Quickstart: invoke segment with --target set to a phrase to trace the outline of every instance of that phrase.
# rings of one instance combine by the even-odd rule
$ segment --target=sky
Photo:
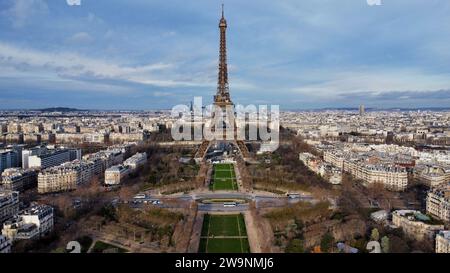
[[[48,107],[74,107],[84,109],[125,109],[134,110],[169,109],[178,104],[188,104],[196,96],[202,96],[204,104],[209,104],[216,91],[219,39],[218,23],[223,1],[228,24],[227,35],[230,91],[232,99],[237,105],[262,104],[280,105],[281,109],[305,109],[364,106],[379,108],[412,107],[450,107],[450,0],[381,0],[381,5],[368,5],[367,0],[244,0],[0,0],[0,109],[34,109]]]

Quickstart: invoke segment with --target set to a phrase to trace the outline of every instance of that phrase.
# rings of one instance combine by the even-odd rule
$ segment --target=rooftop
[[[439,234],[440,235],[445,238],[445,239],[450,240],[450,230],[442,230],[444,231],[440,231]]]
[[[409,221],[420,222],[430,225],[443,225],[443,222],[432,217],[424,214],[419,211],[413,210],[398,210],[393,212],[398,215],[408,219]]]

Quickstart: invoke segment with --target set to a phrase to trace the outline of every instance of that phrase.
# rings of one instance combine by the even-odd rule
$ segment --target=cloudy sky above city
[[[228,21],[228,52],[230,71],[230,91],[235,104],[280,104],[282,109],[305,109],[335,107],[356,107],[362,103],[369,107],[387,108],[396,107],[449,107],[450,100],[450,0],[382,0],[382,6],[369,6],[365,0],[283,0],[224,0],[226,17]],[[67,0],[1,0],[0,5],[0,109],[37,108],[59,106],[89,109],[169,109],[177,103],[187,104],[196,96],[203,96],[205,103],[210,103],[215,92],[218,56],[218,22],[222,0],[81,0],[81,5],[68,5]]]

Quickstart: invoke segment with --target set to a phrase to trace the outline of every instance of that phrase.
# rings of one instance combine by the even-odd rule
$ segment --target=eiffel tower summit
[[[210,124],[204,126],[211,126],[211,131],[215,136],[214,141],[204,140],[202,143],[196,155],[197,160],[204,160],[206,153],[211,146],[216,146],[220,144],[224,145],[224,144],[233,146],[237,151],[240,157],[245,160],[249,158],[249,152],[243,140],[237,140],[237,127],[235,118],[234,105],[231,99],[229,89],[228,69],[227,58],[227,48],[226,37],[227,23],[224,12],[224,6],[222,3],[222,16],[219,22],[220,37],[219,54],[218,79],[216,95],[214,97],[214,105],[211,117]]]

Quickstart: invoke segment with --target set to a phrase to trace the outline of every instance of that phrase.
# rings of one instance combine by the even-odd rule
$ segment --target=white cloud
[[[450,75],[446,74],[431,74],[418,69],[383,69],[379,68],[375,69],[360,68],[360,69],[341,71],[318,71],[307,73],[303,76],[311,80],[317,79],[317,83],[307,84],[300,87],[294,88],[290,91],[312,97],[328,99],[344,94],[359,93],[363,91],[369,92],[376,94],[388,93],[394,91],[417,90],[427,92],[427,90],[438,90],[450,88]]]
[[[172,96],[173,94],[169,92],[165,92],[155,91],[157,92],[153,92],[153,96],[158,97],[163,97]]]
[[[5,16],[12,22],[13,27],[18,28],[25,26],[34,16],[46,14],[48,13],[48,7],[45,1],[41,0],[14,0],[12,6],[1,14]]]
[[[32,70],[39,72],[43,70],[49,73],[62,78],[88,78],[92,80],[111,80],[124,81],[132,83],[164,87],[195,86],[211,86],[211,83],[205,82],[198,82],[184,79],[178,80],[176,74],[171,70],[177,67],[173,64],[163,63],[158,63],[135,66],[127,66],[103,60],[84,57],[73,53],[64,52],[60,53],[49,53],[33,50],[19,48],[0,42],[0,65],[11,66],[19,70]]]
[[[92,36],[89,34],[85,32],[77,32],[66,40],[70,43],[82,44],[86,43],[90,43],[94,40]]]

